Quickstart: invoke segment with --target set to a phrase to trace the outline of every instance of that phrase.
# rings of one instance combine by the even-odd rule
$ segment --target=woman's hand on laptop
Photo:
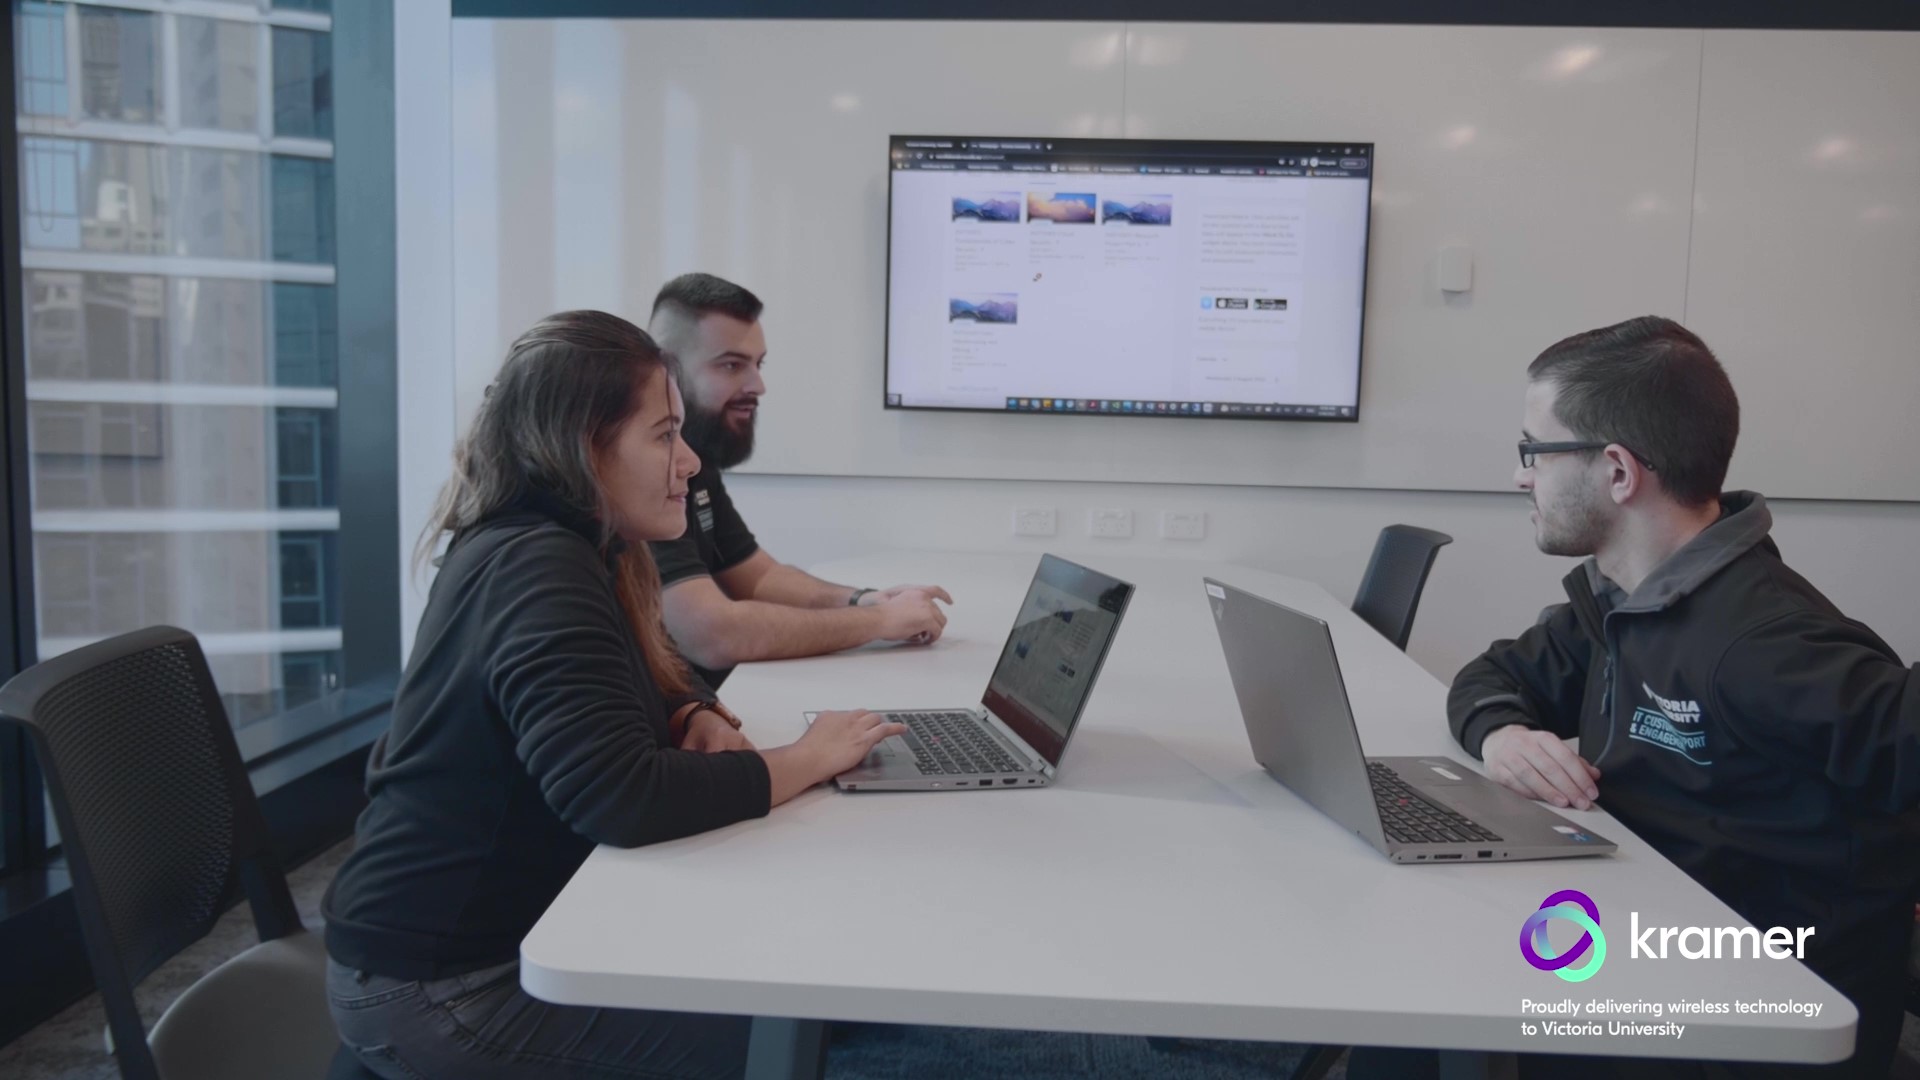
[[[1597,781],[1602,773],[1576,753],[1560,738],[1552,733],[1515,724],[1496,729],[1484,738],[1481,749],[1488,776],[1520,794],[1564,808],[1570,806],[1582,810],[1590,809],[1597,796]]]
[[[884,739],[908,731],[904,725],[887,721],[880,714],[864,710],[819,712],[805,734],[793,744],[763,752],[771,779],[771,805],[778,805],[816,784],[830,779],[856,766]]]

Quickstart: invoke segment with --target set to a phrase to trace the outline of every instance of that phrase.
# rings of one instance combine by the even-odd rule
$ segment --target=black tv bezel
[[[886,216],[886,275],[883,304],[882,381],[882,407],[884,411],[1132,419],[1147,417],[1188,420],[1358,424],[1362,416],[1367,298],[1370,282],[1372,194],[1377,157],[1377,143],[1360,140],[1209,140],[1058,137],[1054,136],[894,134],[888,137],[888,192]],[[908,141],[988,141],[1052,143],[1056,153],[1080,145],[1136,144],[1142,146],[1177,146],[1200,157],[1202,148],[1223,153],[1259,151],[1259,157],[1271,152],[1294,154],[1331,153],[1330,146],[1365,148],[1369,163],[1366,181],[1369,195],[1363,233],[1360,331],[1357,341],[1352,416],[1169,412],[1127,412],[991,408],[984,407],[893,404],[891,388],[891,312],[894,184],[896,171],[891,161],[894,150]]]

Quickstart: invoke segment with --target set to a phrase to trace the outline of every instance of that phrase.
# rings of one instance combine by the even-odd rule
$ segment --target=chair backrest
[[[1405,649],[1425,584],[1439,549],[1453,541],[1451,536],[1433,530],[1397,523],[1382,529],[1351,609],[1401,649]]]
[[[183,947],[203,937],[244,887],[263,941],[302,929],[284,874],[270,853],[268,832],[200,646],[192,634],[175,627],[153,627],[97,642],[36,665],[0,687],[0,718],[26,728],[45,780],[73,881],[76,906],[123,1076],[129,1080],[158,1080],[132,995],[132,987]]]

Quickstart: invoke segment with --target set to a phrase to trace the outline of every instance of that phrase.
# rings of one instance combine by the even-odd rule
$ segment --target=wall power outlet
[[[1204,511],[1183,512],[1175,511],[1163,511],[1160,515],[1160,535],[1163,539],[1189,541],[1196,541],[1204,539],[1206,534],[1206,515]]]
[[[1018,536],[1054,536],[1057,530],[1056,513],[1054,508],[1016,507],[1013,512],[1013,535]]]

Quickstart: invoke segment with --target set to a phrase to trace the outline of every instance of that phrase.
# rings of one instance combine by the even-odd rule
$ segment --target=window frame
[[[328,31],[332,50],[334,140],[331,149],[313,140],[272,138],[258,147],[264,174],[278,155],[332,159],[333,281],[298,275],[297,282],[333,285],[339,444],[333,465],[340,525],[334,541],[340,566],[354,565],[354,574],[335,574],[341,641],[339,690],[254,723],[235,733],[279,848],[291,855],[321,848],[348,834],[363,798],[358,777],[369,745],[386,724],[400,665],[401,565],[395,553],[398,519],[394,173],[393,0],[335,0],[329,14],[259,5],[235,8],[236,19],[257,25],[263,46],[264,123],[271,123],[271,27]],[[0,681],[35,663],[37,638],[26,373],[25,273],[23,269],[22,136],[62,137],[20,113],[15,17],[0,20],[0,116],[8,151],[0,156],[0,361],[0,576]],[[0,954],[11,957],[0,980],[0,1045],[44,1019],[89,988],[90,978],[58,849],[48,850],[44,792],[23,732],[0,726]],[[161,145],[229,149],[220,133],[195,130],[156,131],[144,141]],[[175,57],[162,49],[159,78],[162,110],[173,119],[181,95]],[[99,0],[97,6],[160,14],[173,9],[152,0]],[[67,51],[67,125],[80,107],[82,88]],[[67,138],[120,138],[80,123]],[[272,206],[262,204],[262,229],[272,229]],[[278,589],[278,558],[268,565]],[[277,386],[272,364],[266,382]]]

